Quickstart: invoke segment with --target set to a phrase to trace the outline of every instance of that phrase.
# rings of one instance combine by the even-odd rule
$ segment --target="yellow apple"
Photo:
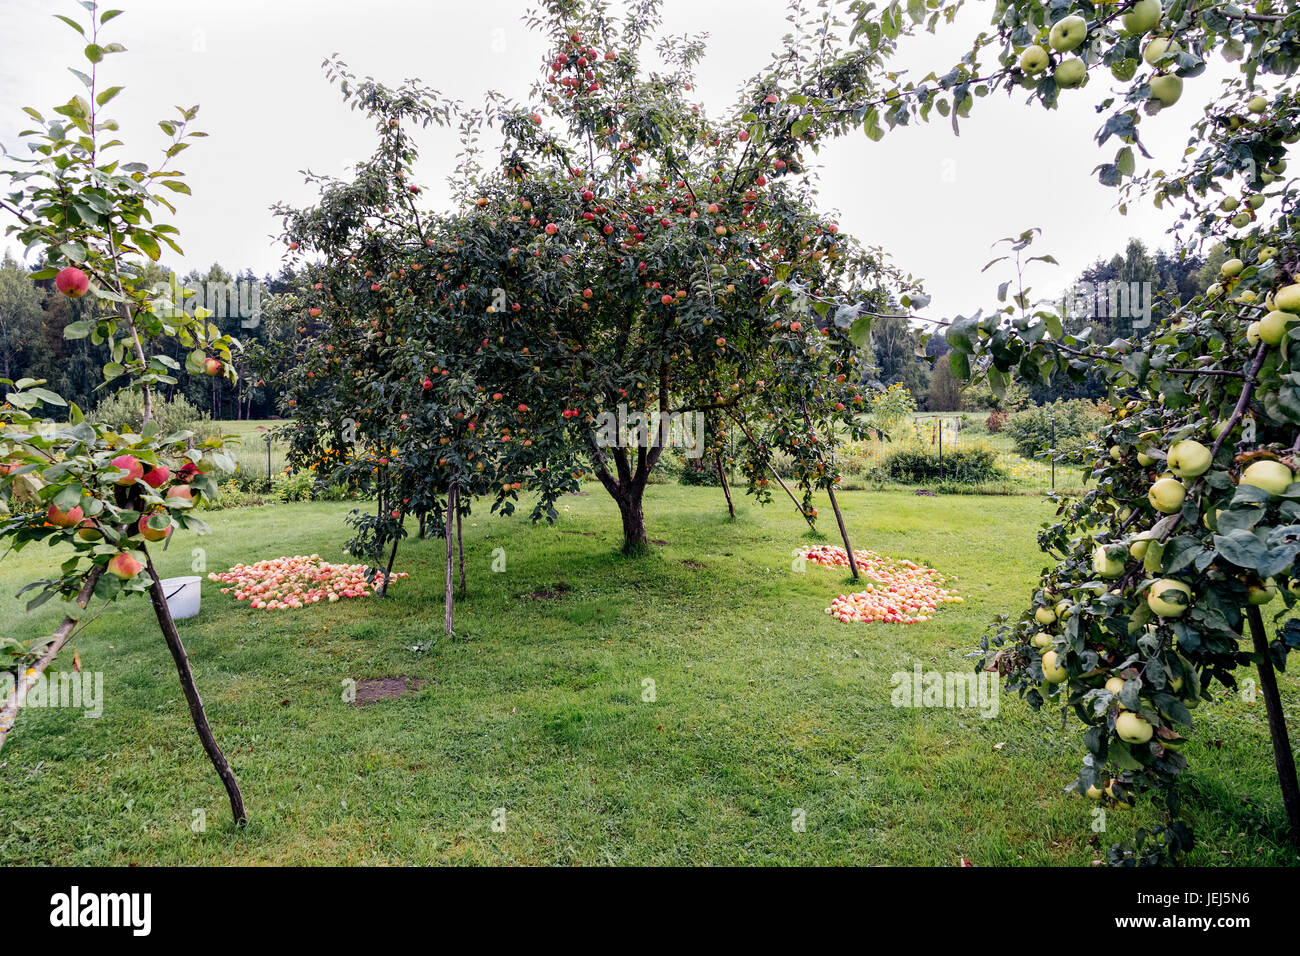
[[[1230,278],[1238,275],[1244,270],[1244,262],[1238,258],[1233,258],[1225,261],[1221,266],[1220,270],[1221,274]]]
[[[1143,57],[1147,64],[1153,66],[1167,53],[1176,53],[1181,52],[1182,48],[1177,42],[1172,42],[1168,37],[1153,37],[1146,45],[1143,51]]]
[[[1294,313],[1300,313],[1300,284],[1294,284],[1283,287],[1274,297],[1274,307],[1279,310]]]
[[[1122,20],[1125,31],[1129,33],[1138,35],[1146,33],[1153,29],[1159,24],[1163,14],[1163,9],[1160,0],[1139,0],[1123,15]]]
[[[1195,440],[1184,440],[1172,444],[1167,453],[1167,463],[1171,471],[1180,478],[1196,478],[1208,471],[1214,459],[1209,448]]]
[[[1270,345],[1277,345],[1281,343],[1291,323],[1297,321],[1300,317],[1292,313],[1275,309],[1267,314],[1264,319],[1259,321],[1257,329],[1259,338]]]
[[[1056,622],[1057,616],[1053,609],[1045,606],[1038,606],[1035,611],[1035,619],[1037,623],[1043,626],[1049,626]]]
[[[1152,725],[1138,714],[1126,711],[1119,714],[1116,720],[1115,729],[1120,738],[1129,744],[1141,744],[1150,741],[1154,732]]]
[[[1294,475],[1290,468],[1280,462],[1265,460],[1252,463],[1243,472],[1239,483],[1255,486],[1268,491],[1273,495],[1280,495],[1294,482]]]
[[[1028,47],[1022,54],[1019,62],[1022,70],[1026,73],[1032,75],[1043,71],[1050,63],[1050,58],[1048,53],[1042,46],[1035,44]]]
[[[1047,632],[1040,631],[1033,636],[1031,643],[1036,647],[1040,649],[1040,653],[1044,652],[1052,647],[1053,643],[1053,635]]]
[[[1125,683],[1124,679],[1119,677],[1110,677],[1105,684],[1105,689],[1117,697],[1122,690]]]
[[[1064,18],[1054,25],[1049,36],[1049,42],[1054,50],[1064,53],[1073,50],[1083,42],[1087,34],[1087,22],[1082,16],[1072,15]]]
[[[1065,681],[1068,675],[1064,667],[1060,666],[1058,662],[1058,654],[1054,651],[1049,651],[1043,655],[1041,662],[1042,671],[1045,679],[1050,683],[1056,684]]]
[[[1059,64],[1054,71],[1053,76],[1058,86],[1062,88],[1073,88],[1081,85],[1086,77],[1086,67],[1083,61],[1076,57],[1071,57]]]
[[[1162,579],[1153,583],[1148,589],[1147,602],[1151,610],[1160,617],[1180,617],[1190,604],[1192,599],[1190,587],[1183,582],[1173,579]]]
[[[1152,96],[1164,106],[1173,106],[1181,96],[1183,88],[1183,79],[1175,75],[1159,75],[1151,79],[1150,86]]]
[[[1111,579],[1119,577],[1124,571],[1125,565],[1124,561],[1111,558],[1107,546],[1098,546],[1094,553],[1092,563],[1094,572],[1102,579]]]
[[[1186,494],[1186,488],[1180,481],[1171,477],[1162,477],[1152,484],[1148,493],[1149,502],[1154,509],[1164,514],[1174,514],[1181,510]]]

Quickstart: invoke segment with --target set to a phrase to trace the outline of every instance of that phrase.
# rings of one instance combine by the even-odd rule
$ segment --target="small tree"
[[[34,379],[0,380],[9,390],[0,417],[0,500],[7,516],[0,525],[0,539],[17,551],[35,542],[62,548],[66,556],[57,577],[30,582],[22,591],[36,591],[29,610],[57,596],[76,604],[50,638],[37,641],[7,639],[1,646],[17,685],[0,714],[0,746],[6,738],[31,686],[82,627],[81,614],[94,596],[110,602],[124,595],[148,593],[175,664],[198,734],[227,791],[236,823],[247,817],[237,783],[210,727],[147,543],[167,541],[174,530],[208,531],[192,511],[194,502],[217,495],[217,474],[234,469],[218,438],[190,447],[190,432],[164,434],[153,417],[155,388],[174,383],[179,365],[160,350],[170,340],[190,348],[189,368],[221,375],[228,366],[232,339],[212,334],[201,311],[192,317],[173,300],[155,293],[146,263],[158,260],[164,246],[179,252],[176,227],[154,221],[161,212],[175,212],[167,195],[190,192],[171,161],[202,134],[188,129],[198,109],[178,109],[178,116],[158,123],[168,140],[160,166],[114,158],[123,144],[110,136],[118,127],[104,110],[123,88],[100,83],[99,64],[125,48],[100,39],[105,25],[121,13],[86,0],[84,21],[58,17],[85,40],[86,71],[72,69],[86,89],[46,116],[31,107],[24,110],[36,126],[24,132],[31,154],[6,174],[14,190],[0,200],[0,207],[18,221],[6,229],[28,248],[42,251],[50,264],[33,278],[52,279],[62,296],[92,299],[89,317],[67,326],[65,336],[106,344],[111,358],[101,372],[113,388],[137,390],[142,400],[142,420],[130,431],[90,423],[79,409]]]

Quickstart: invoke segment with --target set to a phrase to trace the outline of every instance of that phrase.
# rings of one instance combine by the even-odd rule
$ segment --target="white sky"
[[[268,209],[277,199],[302,204],[312,199],[299,171],[307,167],[335,175],[372,150],[373,132],[365,120],[346,109],[319,69],[322,57],[338,51],[355,72],[395,84],[408,76],[473,105],[491,88],[521,100],[541,67],[545,43],[521,24],[524,0],[222,0],[117,0],[127,13],[110,24],[108,36],[129,48],[101,66],[102,83],[127,86],[113,105],[133,159],[163,142],[155,123],[178,105],[202,104],[196,127],[210,133],[182,157],[194,197],[180,197],[179,225],[186,259],[167,263],[184,271],[218,262],[229,269],[278,270],[280,251],[268,238],[277,227]],[[1064,107],[1051,113],[1003,94],[980,100],[957,138],[946,120],[890,133],[878,144],[857,133],[822,150],[822,202],[854,236],[886,249],[903,269],[923,278],[934,299],[929,315],[951,315],[991,303],[999,277],[979,274],[995,240],[1036,225],[1045,229],[1040,251],[1056,255],[1063,267],[1038,273],[1035,294],[1055,293],[1097,257],[1120,251],[1130,235],[1167,247],[1168,215],[1146,206],[1121,217],[1115,209],[1117,192],[1097,184],[1093,169],[1113,156],[1114,146],[1098,150],[1092,138],[1099,123],[1094,107],[1110,86],[1099,72],[1084,90],[1063,91]],[[0,0],[0,143],[15,151],[25,104],[47,111],[82,89],[65,67],[81,58],[78,37],[51,14],[81,12],[73,0]],[[664,0],[665,26],[671,33],[708,33],[710,51],[700,70],[699,95],[714,117],[732,104],[739,82],[761,69],[786,29],[782,0]],[[1190,124],[1218,87],[1208,76],[1188,81],[1182,102],[1141,125],[1148,146],[1166,169],[1176,165]],[[895,63],[920,75],[951,64],[986,22],[990,4],[973,2],[958,26],[918,41]],[[431,131],[424,149],[426,197],[443,195],[440,181],[452,167],[455,141],[451,132]]]

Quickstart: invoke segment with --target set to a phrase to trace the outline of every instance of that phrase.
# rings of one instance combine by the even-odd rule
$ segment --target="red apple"
[[[96,523],[91,518],[86,518],[80,523],[80,527],[76,533],[77,537],[85,541],[95,541],[100,540],[103,536],[101,531]]]
[[[143,477],[144,482],[154,489],[160,488],[171,476],[170,470],[165,466],[159,465],[151,468]]]
[[[138,532],[147,540],[153,542],[161,541],[167,538],[172,530],[170,526],[164,529],[157,529],[149,527],[148,523],[150,516],[146,515],[141,517],[137,524]]]
[[[46,521],[50,524],[62,528],[72,527],[82,521],[83,512],[80,506],[75,506],[68,512],[61,511],[56,505],[52,504],[47,509]]]
[[[134,455],[120,455],[112,460],[112,466],[127,473],[124,477],[117,480],[117,485],[129,485],[143,476],[144,467]]]
[[[171,499],[178,499],[193,500],[193,494],[189,485],[182,484],[174,486],[167,491],[166,498]]]
[[[85,295],[89,287],[89,279],[85,272],[76,267],[68,266],[59,271],[55,279],[56,288],[68,298],[79,298]]]
[[[108,562],[107,569],[110,573],[123,580],[128,580],[135,577],[144,566],[129,553],[121,552],[116,555]]]
[[[224,370],[224,364],[221,360],[213,358],[209,358],[205,361],[204,370],[206,375],[211,376],[219,376],[223,374]]]

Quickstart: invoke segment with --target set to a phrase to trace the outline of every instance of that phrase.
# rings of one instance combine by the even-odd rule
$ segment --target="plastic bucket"
[[[171,616],[175,620],[181,620],[193,617],[199,613],[201,593],[201,578],[196,575],[163,579],[161,583]]]

